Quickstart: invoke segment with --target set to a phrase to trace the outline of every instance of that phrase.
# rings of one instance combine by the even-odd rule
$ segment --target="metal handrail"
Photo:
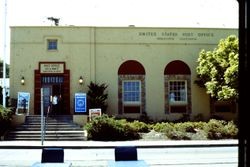
[[[49,105],[46,113],[46,117],[44,119],[44,130],[43,128],[44,136],[44,140],[46,136],[46,131],[48,118],[51,111],[51,105]]]

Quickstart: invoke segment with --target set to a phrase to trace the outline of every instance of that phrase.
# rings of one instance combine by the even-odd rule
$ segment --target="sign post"
[[[86,93],[75,93],[75,113],[86,113],[87,107],[86,97]]]

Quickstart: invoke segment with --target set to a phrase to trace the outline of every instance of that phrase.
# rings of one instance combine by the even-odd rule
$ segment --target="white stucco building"
[[[75,111],[74,98],[75,93],[88,91],[88,85],[91,81],[97,83],[106,83],[108,86],[107,90],[108,94],[108,107],[107,114],[114,115],[137,118],[146,113],[148,117],[154,120],[159,120],[168,119],[172,120],[180,118],[183,114],[187,114],[192,118],[200,114],[207,118],[216,113],[233,119],[236,115],[235,111],[230,109],[225,112],[220,112],[216,106],[211,106],[209,97],[203,89],[197,86],[194,82],[196,78],[196,69],[199,52],[203,49],[208,50],[213,50],[219,42],[219,40],[233,34],[238,35],[238,29],[202,28],[167,28],[123,27],[103,27],[51,26],[47,27],[31,26],[19,26],[15,27],[11,27],[10,86],[10,98],[17,98],[17,92],[28,92],[31,94],[30,103],[30,114],[40,114],[40,102],[41,98],[40,89],[44,87],[47,91],[47,102],[53,93],[59,93],[64,100],[62,105],[61,114],[79,115]],[[81,76],[84,80],[84,84],[79,84],[78,80]],[[25,78],[25,84],[20,83],[21,78]],[[223,104],[224,108],[231,104]]]

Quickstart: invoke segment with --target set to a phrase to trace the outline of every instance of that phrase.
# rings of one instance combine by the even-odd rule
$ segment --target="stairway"
[[[68,115],[60,115],[56,116],[52,116],[47,118],[46,121],[46,128],[45,141],[82,141],[86,140],[86,135],[84,131],[83,132],[83,128],[73,122],[73,120],[72,116]],[[41,117],[36,115],[32,115],[30,116],[26,116],[26,118],[25,123],[17,127],[11,131],[6,135],[4,140],[9,141],[7,140],[11,140],[34,141],[41,140]]]

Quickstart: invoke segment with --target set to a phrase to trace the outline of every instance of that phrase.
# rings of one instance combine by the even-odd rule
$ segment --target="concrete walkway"
[[[136,140],[134,141],[106,141],[108,142],[102,141],[44,141],[43,143],[40,141],[0,141],[0,149],[25,149],[23,148],[30,149],[37,149],[45,147],[59,147],[75,149],[84,148],[115,148],[113,147],[118,146],[131,145],[136,146],[139,148],[157,148],[166,147],[164,148],[170,147],[168,148],[175,147],[219,147],[238,146],[238,140],[174,140],[176,141],[170,140],[146,141],[142,140]]]

